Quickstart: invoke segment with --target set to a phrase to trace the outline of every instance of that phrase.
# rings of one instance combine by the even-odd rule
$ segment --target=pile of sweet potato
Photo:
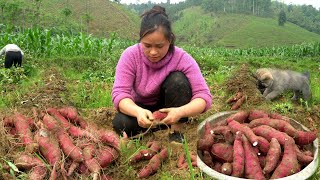
[[[204,163],[215,171],[231,176],[250,179],[276,179],[292,175],[299,172],[310,163],[314,159],[312,149],[312,143],[317,137],[317,131],[305,131],[294,127],[291,123],[290,119],[279,114],[270,113],[260,110],[253,110],[249,111],[239,111],[231,115],[216,123],[212,124],[207,121],[204,126],[197,142],[197,148],[199,155]]]
[[[106,175],[102,173],[102,170],[107,167],[119,157],[120,153],[120,141],[119,137],[114,131],[98,128],[92,124],[90,124],[82,118],[74,107],[66,107],[56,108],[50,107],[43,111],[33,110],[34,117],[31,118],[19,113],[3,118],[5,128],[10,136],[17,137],[17,143],[23,147],[25,151],[22,151],[14,157],[13,162],[19,170],[28,173],[29,179],[70,179],[76,173],[86,176],[92,176],[92,179],[109,179]]]

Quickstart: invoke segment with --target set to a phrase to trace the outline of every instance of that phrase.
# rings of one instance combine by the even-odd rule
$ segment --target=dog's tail
[[[309,81],[310,79],[310,72],[309,71],[305,71],[304,73],[303,71],[303,75],[307,77]]]

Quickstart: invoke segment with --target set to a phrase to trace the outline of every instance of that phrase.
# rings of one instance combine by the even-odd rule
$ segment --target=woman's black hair
[[[158,29],[159,27],[163,28],[164,34],[165,36],[170,42],[169,52],[172,52],[174,50],[174,46],[175,36],[172,31],[171,24],[165,11],[165,8],[161,7],[162,6],[155,5],[152,9],[146,12],[141,15],[142,19],[140,29],[140,38],[139,42],[145,35],[152,33]]]

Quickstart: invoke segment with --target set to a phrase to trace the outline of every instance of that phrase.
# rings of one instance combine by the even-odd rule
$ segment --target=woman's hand
[[[183,116],[182,109],[178,107],[174,107],[170,108],[165,108],[158,110],[161,112],[167,113],[166,119],[165,117],[161,122],[162,123],[164,123],[168,125],[176,124],[182,117],[183,119]]]
[[[152,112],[146,109],[140,108],[137,112],[137,119],[139,126],[143,127],[144,128],[148,128],[152,125],[152,121],[151,121],[153,117],[152,114]]]

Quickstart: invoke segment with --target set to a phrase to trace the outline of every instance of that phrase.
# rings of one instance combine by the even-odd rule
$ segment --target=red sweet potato
[[[13,118],[16,133],[19,137],[21,141],[26,147],[26,151],[31,153],[37,151],[39,147],[40,146],[36,143],[34,141],[32,133],[30,130],[29,123],[28,119],[23,115],[21,114],[15,114]]]
[[[290,122],[290,118],[277,113],[270,113],[268,114],[269,118],[274,119],[278,119],[283,120],[289,122]]]
[[[211,155],[209,151],[203,151],[203,158],[202,159],[203,161],[208,167],[213,168],[214,166],[213,160]]]
[[[278,165],[281,154],[281,147],[277,139],[273,138],[272,138],[270,143],[270,147],[268,152],[266,156],[266,163],[263,169],[264,174],[268,174],[273,171],[276,167]]]
[[[227,99],[226,103],[229,103],[227,104],[234,102],[238,100],[243,96],[242,92],[238,92],[232,96],[228,99]]]
[[[187,154],[184,153],[180,154],[180,155],[177,162],[177,166],[179,169],[183,169],[188,167],[188,163],[187,160],[186,155]],[[195,154],[196,153],[191,152],[190,155],[191,163],[193,167],[196,167],[197,165],[197,158]],[[207,152],[209,151],[204,151]]]
[[[230,127],[232,132],[235,133],[238,131],[240,131],[244,134],[245,134],[248,139],[252,144],[254,146],[256,146],[257,145],[259,141],[258,142],[258,138],[254,132],[248,127],[236,121],[231,119],[227,119],[228,126]]]
[[[284,145],[285,139],[287,139],[291,138],[290,136],[283,132],[281,132],[267,125],[262,125],[254,128],[252,128],[252,130],[257,136],[261,136],[268,140],[269,141],[271,141],[272,138],[276,138],[281,145]]]
[[[200,150],[210,150],[211,147],[214,143],[214,135],[209,135],[207,136],[197,140],[197,149]]]
[[[153,174],[160,168],[161,164],[164,160],[168,158],[168,150],[165,148],[164,148],[157,154],[150,159],[149,163],[140,170],[138,174],[138,178],[144,178],[148,177]]]
[[[154,111],[153,114],[152,112],[154,120],[160,121],[164,119],[166,116],[167,118],[167,113],[158,111]]]
[[[240,108],[243,103],[245,102],[246,98],[246,96],[243,96],[232,105],[231,110],[235,110]]]
[[[270,144],[268,140],[261,136],[257,136],[258,140],[258,144],[257,146],[259,150],[259,152],[260,152],[265,155],[267,154],[270,147]]]
[[[242,177],[244,172],[244,161],[245,159],[244,154],[244,150],[242,140],[242,135],[241,131],[237,131],[239,132],[236,132],[235,140],[233,146],[233,155],[232,172],[232,176],[237,177]]]
[[[158,152],[161,148],[161,147],[157,141],[149,141],[147,144],[147,148],[149,149],[143,149],[134,154],[135,155],[131,157],[129,161],[133,163],[133,162],[137,162],[141,160],[147,160],[151,159],[154,155],[158,153]]]
[[[219,135],[219,134],[223,136],[225,141],[232,144],[234,140],[234,135],[231,131],[231,128],[228,126],[217,126],[213,128],[212,129],[213,133],[217,135]]]
[[[70,124],[68,120],[63,116],[60,113],[56,108],[50,108],[46,109],[46,112],[50,115],[54,117],[58,122],[62,124],[62,128],[63,127],[66,129],[70,128]]]
[[[93,180],[97,180],[99,177],[100,172],[102,168],[101,167],[98,161],[96,160],[98,159],[93,158],[92,159],[86,160],[85,159],[85,164],[88,168],[92,174],[93,178]]]
[[[76,108],[71,106],[66,106],[68,107],[65,107],[58,109],[59,113],[64,117],[74,124],[79,126],[84,129],[87,129],[88,125],[88,124],[79,114]]]
[[[57,122],[54,117],[48,114],[45,114],[42,119],[44,124],[49,131],[58,131],[61,127],[59,123],[58,124],[58,120]]]
[[[94,157],[95,151],[95,146],[93,144],[90,144],[86,145],[83,149],[83,154],[84,160],[92,159]]]
[[[48,135],[48,132],[44,129],[40,129],[38,134],[35,137],[36,142],[39,144],[39,148],[41,153],[49,164],[53,166],[55,164],[61,160],[61,154],[58,142],[54,138],[50,138]]]
[[[231,174],[233,170],[232,168],[232,164],[227,162],[225,163],[223,163],[221,167],[221,173],[225,174],[226,175],[231,175]]]
[[[80,162],[84,160],[83,159],[82,150],[78,147],[74,145],[72,140],[68,135],[67,133],[62,130],[58,131],[57,130],[56,134],[59,144],[62,150],[66,156],[71,158],[72,160],[76,162]]]
[[[245,158],[245,177],[249,179],[251,179],[264,180],[265,178],[263,174],[262,168],[261,168],[259,160],[257,155],[254,151],[251,144],[250,143],[245,135],[243,135],[242,138],[244,150]]]
[[[286,177],[296,173],[300,171],[300,166],[297,159],[297,156],[295,148],[295,143],[293,139],[291,138],[285,140],[283,157],[280,163],[276,168],[273,173],[271,177],[271,179],[274,179]]]
[[[213,134],[214,133],[211,126],[209,121],[206,121],[204,125],[204,130],[201,136],[201,138],[203,138]]]
[[[120,140],[119,136],[114,132],[115,131],[102,129],[98,131],[99,140],[102,142],[113,147],[119,151],[120,151]]]
[[[227,119],[232,119],[242,124],[243,123],[245,123],[249,115],[249,112],[247,111],[241,110],[243,111],[239,111],[234,114],[230,115]]]
[[[250,122],[255,119],[263,118],[267,118],[268,117],[268,113],[262,110],[260,110],[254,109],[250,111],[249,114],[248,118],[249,122]]]
[[[297,155],[298,160],[301,165],[306,165],[310,163],[312,160],[313,162],[314,157],[312,155],[302,152],[296,144],[295,147],[295,148]]]
[[[211,153],[214,157],[215,158],[223,162],[232,162],[233,160],[233,145],[232,145],[225,143],[215,143],[217,144],[213,144],[210,151]]]
[[[88,131],[88,130],[77,127],[73,125],[70,125],[70,127],[67,131],[70,135],[70,136],[78,138],[81,137],[86,137],[94,142],[98,142],[99,141],[96,136]]]
[[[67,172],[67,176],[71,176],[75,170],[77,167],[78,169],[78,167],[80,163],[75,161],[73,161],[70,166]]]
[[[296,143],[300,145],[304,145],[312,143],[317,137],[317,132],[304,131],[298,130],[292,126],[289,122],[283,120],[266,118],[258,118],[260,119],[256,119],[250,122],[250,127],[255,127],[261,125],[267,125],[272,127],[282,132],[284,132],[295,139]]]
[[[15,162],[16,167],[21,170],[21,169],[26,170],[30,170],[29,174],[28,172],[29,179],[41,180],[44,179],[47,173],[47,170],[44,163],[39,159],[36,157],[26,154],[22,154],[18,156],[20,157],[15,158],[14,162]]]
[[[105,146],[98,150],[97,150],[96,154],[96,158],[98,161],[101,167],[104,168],[106,167],[113,162],[119,157],[119,152],[115,149],[111,147],[107,146]]]

